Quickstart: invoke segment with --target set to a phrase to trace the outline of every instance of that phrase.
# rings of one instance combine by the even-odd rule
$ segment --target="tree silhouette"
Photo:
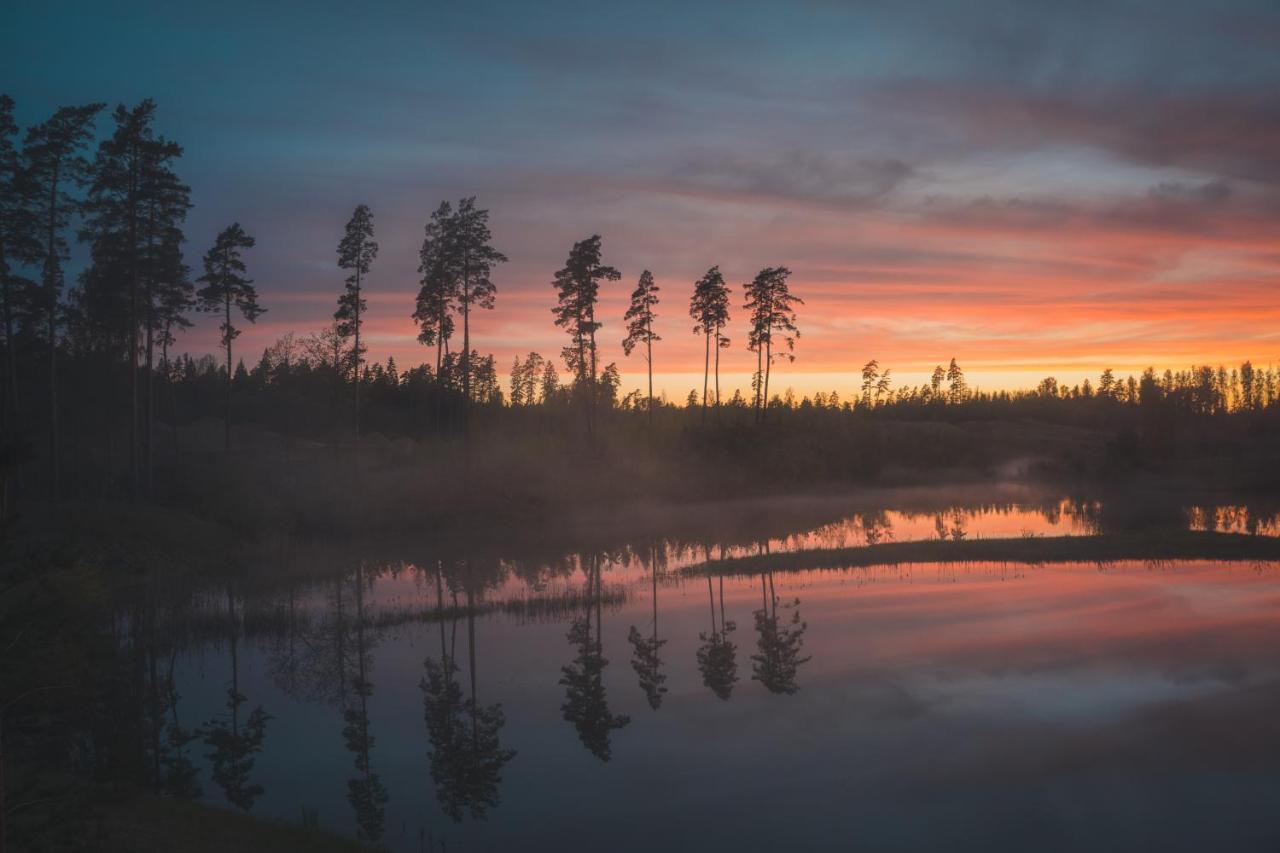
[[[475,630],[475,586],[479,582],[468,561],[463,579],[467,597],[468,643],[470,671],[470,697],[464,699],[451,642],[446,644],[443,592],[443,565],[436,572],[437,607],[441,649],[439,661],[428,656],[424,662],[425,674],[420,686],[423,693],[424,715],[431,747],[429,762],[438,802],[452,820],[461,821],[464,811],[476,819],[485,819],[488,809],[499,804],[503,768],[515,757],[516,751],[502,748],[500,736],[505,720],[501,704],[481,705],[478,700]],[[457,611],[457,596],[455,591],[453,610]],[[456,635],[456,618],[453,623]]]
[[[568,369],[575,374],[575,391],[583,398],[588,435],[594,437],[598,390],[596,332],[602,325],[595,320],[595,310],[601,281],[615,281],[621,279],[621,273],[613,267],[601,265],[601,236],[594,235],[573,245],[564,267],[555,274],[553,284],[557,288],[558,304],[553,310],[556,325],[564,328],[570,337],[571,345],[561,350]]]
[[[642,636],[637,626],[631,625],[627,639],[633,648],[632,666],[639,679],[639,685],[653,711],[658,710],[668,689],[665,685],[666,676],[662,671],[661,648],[667,641],[658,637],[658,622],[657,577],[660,563],[665,562],[658,549],[651,545],[649,549],[649,565],[652,583],[652,631],[649,637]]]
[[[79,203],[66,189],[69,184],[83,185],[88,179],[89,165],[82,152],[92,139],[93,122],[105,104],[95,103],[83,106],[59,108],[49,120],[28,129],[24,142],[23,155],[30,192],[31,208],[42,232],[42,264],[40,288],[33,303],[35,320],[44,326],[49,358],[49,399],[50,495],[55,502],[60,496],[59,403],[57,361],[58,335],[64,279],[63,264],[69,253],[64,233],[71,215],[79,209]]]
[[[445,200],[432,214],[424,229],[424,239],[419,255],[420,288],[416,301],[413,317],[419,328],[419,341],[428,346],[437,346],[435,376],[440,376],[449,341],[454,329],[452,314],[454,302],[458,297],[458,278],[455,268],[456,253],[450,244],[455,235],[452,229],[453,213],[451,204]]]
[[[377,842],[381,839],[385,826],[385,805],[388,800],[388,794],[377,773],[372,771],[370,754],[375,742],[370,730],[368,704],[373,688],[371,677],[372,661],[368,646],[367,625],[364,603],[364,585],[363,564],[358,564],[354,579],[356,661],[351,686],[354,702],[343,709],[343,736],[348,749],[354,755],[354,764],[358,775],[348,781],[348,801],[353,807],[359,828],[358,836],[362,840]]]
[[[224,437],[224,450],[230,451],[232,409],[231,405],[233,377],[232,354],[233,341],[241,333],[233,324],[232,308],[237,309],[250,324],[266,310],[258,305],[257,294],[251,280],[245,277],[246,268],[240,254],[244,250],[254,247],[255,241],[236,222],[218,234],[213,246],[206,253],[203,260],[205,273],[198,281],[205,285],[196,293],[201,309],[209,312],[222,311],[223,318],[220,328],[222,334],[221,342],[226,351],[226,385]]]
[[[707,578],[710,609],[711,627],[710,633],[703,632],[698,635],[701,643],[696,652],[696,661],[705,686],[720,699],[728,700],[737,681],[736,646],[728,637],[736,628],[736,624],[725,617],[723,577],[719,579],[720,590],[719,613],[720,620],[717,628],[717,611],[715,594],[710,573]]]
[[[720,402],[719,379],[719,358],[720,350],[729,346],[729,339],[723,335],[723,328],[729,322],[730,292],[718,266],[713,266],[695,284],[690,303],[690,316],[695,320],[694,333],[704,335],[705,342],[704,363],[704,387],[702,397],[702,406],[705,411],[708,398],[708,379],[711,368],[711,351],[714,338],[715,356],[715,400],[717,407]]]
[[[593,554],[587,572],[587,599],[583,616],[572,621],[566,638],[577,651],[574,661],[562,668],[560,684],[566,687],[566,698],[561,708],[564,719],[573,724],[583,745],[602,762],[611,760],[611,733],[628,725],[631,719],[625,715],[614,715],[609,709],[602,675],[609,662],[604,656],[601,636],[602,594],[599,558]],[[595,620],[595,632],[593,637],[592,626],[593,607]]]
[[[360,338],[366,302],[362,293],[362,278],[367,275],[378,252],[378,245],[374,240],[373,220],[371,210],[361,203],[355,208],[337,248],[339,268],[351,271],[345,282],[344,291],[338,300],[338,307],[334,315],[338,333],[343,337],[352,339],[352,367],[354,402],[354,441],[358,449],[360,434],[360,394],[363,348]]]
[[[954,403],[962,402],[969,395],[963,371],[958,364],[956,359],[952,358],[946,374],[946,379],[949,385],[948,394],[949,402]]]
[[[232,591],[229,586],[227,592],[231,679],[227,695],[228,714],[215,717],[204,725],[204,742],[212,751],[206,755],[212,763],[212,778],[223,790],[229,802],[245,811],[249,811],[258,797],[263,793],[263,787],[250,781],[256,754],[261,751],[266,733],[266,726],[272,717],[257,705],[242,726],[240,718],[240,707],[249,700],[239,691],[238,670],[238,643],[239,625]]]
[[[757,354],[757,368],[753,381],[758,419],[763,419],[768,403],[769,380],[772,364],[776,358],[784,357],[792,361],[795,339],[799,337],[794,306],[804,301],[790,293],[787,280],[791,273],[785,266],[762,269],[745,289],[745,307],[750,313],[750,329],[748,339],[748,349]],[[774,337],[780,336],[786,351],[774,352]]]
[[[186,239],[181,227],[190,207],[189,190],[166,165],[167,160],[181,155],[182,149],[175,144],[161,141],[161,145],[153,146],[154,157],[149,160],[147,169],[148,189],[146,200],[147,245],[145,287],[145,357],[144,372],[147,379],[144,445],[144,487],[149,496],[153,491],[156,414],[155,349],[159,344],[166,364],[168,346],[172,343],[175,328],[187,328],[192,324],[184,315],[194,307],[194,288],[190,281],[190,269],[184,261],[182,246]]]
[[[38,263],[41,253],[37,223],[31,204],[31,186],[21,162],[19,151],[14,143],[18,129],[13,117],[14,100],[6,95],[0,95],[0,308],[4,337],[3,386],[0,390],[0,453],[11,454],[16,443],[16,420],[18,405],[17,326],[19,317],[31,312],[34,284],[16,272],[15,268]],[[10,464],[0,464],[0,522],[8,517],[10,502]]]
[[[662,338],[653,332],[654,308],[659,302],[657,294],[659,290],[649,270],[644,270],[641,275],[637,287],[631,296],[631,302],[624,316],[627,326],[627,334],[622,343],[625,354],[629,356],[637,345],[644,344],[648,375],[648,392],[647,405],[649,422],[651,429],[654,403],[653,381],[652,344]]]
[[[475,207],[475,196],[460,199],[455,213],[450,221],[453,237],[448,243],[456,254],[455,264],[458,276],[458,301],[463,315],[463,347],[462,374],[464,405],[464,430],[469,430],[469,410],[472,397],[472,378],[473,374],[469,323],[472,304],[481,309],[493,310],[495,303],[496,287],[491,278],[493,268],[496,264],[506,262],[508,258],[490,245],[491,233],[488,226],[489,211]]]
[[[135,499],[145,486],[149,490],[151,480],[154,347],[161,302],[170,291],[183,292],[187,271],[181,256],[182,224],[190,207],[189,190],[173,172],[172,166],[183,150],[176,144],[154,133],[155,103],[148,98],[130,109],[120,104],[113,113],[114,133],[100,143],[90,172],[81,239],[90,243],[93,267],[83,278],[82,290],[103,289],[103,294],[82,293],[81,298],[98,307],[98,319],[112,320],[111,312],[102,310],[103,305],[118,304],[119,328],[107,328],[105,338],[124,340],[129,368],[129,487]],[[140,367],[144,357],[146,382],[145,419],[141,396]],[[171,294],[165,303],[170,310],[178,306]]]
[[[752,677],[772,693],[793,694],[799,689],[796,679],[799,667],[811,658],[800,656],[807,624],[800,620],[799,599],[787,606],[796,608],[787,622],[781,620],[778,613],[779,598],[774,591],[772,572],[761,575],[762,593],[762,608],[753,612],[758,637],[757,641],[758,653],[752,656]]]

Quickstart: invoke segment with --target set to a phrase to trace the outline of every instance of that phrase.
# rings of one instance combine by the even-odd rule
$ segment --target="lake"
[[[309,822],[398,851],[934,849],[991,850],[1278,849],[1280,773],[1280,570],[1271,562],[1213,559],[1072,563],[942,562],[786,571],[734,570],[733,557],[922,540],[947,541],[1097,535],[1108,514],[1098,502],[1056,499],[843,510],[832,499],[811,523],[751,539],[650,536],[590,550],[390,547],[399,556],[299,542],[163,620],[180,641],[168,665],[178,699],[168,713],[166,763],[198,785],[206,802],[286,821]],[[1277,517],[1241,503],[1180,507],[1176,525],[1274,536]],[[203,725],[207,733],[184,744],[181,735]]]

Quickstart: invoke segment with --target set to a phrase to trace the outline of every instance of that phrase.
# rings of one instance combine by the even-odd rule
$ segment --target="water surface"
[[[210,721],[229,734],[215,745],[198,739],[185,746],[206,800],[285,820],[307,820],[402,851],[447,850],[1064,849],[1275,849],[1280,843],[1280,713],[1280,571],[1269,565],[1212,562],[1018,565],[938,564],[721,577],[714,562],[734,555],[930,538],[1086,535],[1097,531],[1098,507],[1064,501],[1017,506],[862,512],[756,542],[640,540],[611,550],[576,553],[336,562],[282,589],[240,583],[208,591],[184,622],[189,638],[175,658],[176,718],[186,728]],[[1274,523],[1244,507],[1188,509],[1182,522],[1189,527],[1274,533]]]

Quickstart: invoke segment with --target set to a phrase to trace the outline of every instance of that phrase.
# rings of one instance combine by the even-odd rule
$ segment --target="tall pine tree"
[[[596,332],[602,326],[595,318],[595,309],[598,302],[600,281],[618,281],[622,274],[615,268],[601,264],[601,236],[594,235],[573,245],[564,267],[555,274],[553,285],[557,288],[558,304],[553,310],[556,325],[565,328],[572,343],[561,351],[567,366],[575,375],[575,391],[583,400],[588,434],[594,438],[598,388]]]
[[[349,271],[343,294],[339,297],[337,310],[334,315],[340,336],[354,339],[352,345],[354,397],[354,431],[355,443],[358,447],[360,435],[360,395],[363,348],[360,340],[362,317],[366,304],[362,291],[362,279],[369,271],[378,251],[378,245],[374,240],[373,221],[370,209],[362,204],[356,207],[338,246],[338,266]]]
[[[129,478],[131,494],[136,498],[140,490],[140,452],[143,423],[146,431],[146,477],[149,488],[153,405],[150,398],[158,299],[167,279],[181,274],[181,226],[190,207],[189,190],[175,175],[171,165],[183,153],[180,146],[154,133],[155,103],[148,98],[132,108],[119,105],[113,113],[115,131],[98,145],[85,204],[86,217],[80,238],[90,244],[94,270],[84,278],[84,289],[99,288],[107,292],[83,294],[89,309],[118,306],[118,312],[108,310],[104,316],[86,318],[103,330],[105,339],[120,341],[127,353],[129,394]],[[140,386],[140,355],[145,357],[147,402],[144,422]]]
[[[6,95],[0,95],[0,312],[4,338],[3,386],[0,390],[0,522],[7,518],[10,501],[10,477],[18,456],[17,428],[18,382],[16,334],[18,319],[30,310],[30,298],[33,294],[33,283],[18,273],[18,267],[39,263],[40,247],[35,220],[30,205],[30,188],[15,141],[18,129],[13,117],[14,100]]]
[[[104,105],[95,103],[83,106],[59,108],[49,120],[28,129],[24,142],[23,154],[31,193],[31,206],[41,232],[41,279],[34,305],[35,320],[44,327],[49,360],[49,445],[50,495],[55,502],[60,496],[59,388],[57,367],[58,333],[62,310],[62,294],[65,278],[63,263],[69,255],[65,234],[72,214],[78,212],[80,203],[68,190],[72,185],[83,186],[88,180],[90,166],[83,152],[92,139],[94,120]]]
[[[424,229],[424,239],[419,255],[420,288],[412,317],[419,328],[418,340],[426,346],[436,346],[436,363],[435,374],[438,382],[454,327],[452,316],[453,307],[458,296],[458,277],[454,266],[455,254],[451,246],[453,213],[451,204],[445,200],[432,214]]]
[[[204,275],[197,280],[204,285],[197,293],[200,308],[205,311],[222,313],[223,319],[220,325],[221,341],[226,353],[226,382],[224,440],[224,450],[230,452],[232,405],[233,364],[232,360],[233,340],[241,334],[233,322],[233,307],[250,323],[267,310],[258,306],[256,290],[251,279],[245,277],[246,267],[242,258],[242,251],[255,247],[255,240],[243,230],[238,222],[221,231],[203,259]]]
[[[495,306],[496,287],[491,278],[493,266],[507,261],[507,257],[490,245],[491,233],[488,226],[489,211],[475,207],[475,197],[460,199],[455,213],[450,222],[453,238],[449,242],[455,255],[455,268],[458,275],[458,299],[463,321],[462,380],[464,403],[464,429],[469,429],[469,409],[472,397],[472,362],[470,340],[470,313],[473,303],[477,308],[491,310]]]
[[[632,295],[629,307],[624,316],[627,326],[627,334],[622,343],[625,354],[629,356],[637,345],[644,345],[648,376],[648,393],[647,404],[649,425],[652,430],[654,402],[652,348],[653,343],[661,339],[653,330],[653,322],[656,316],[654,310],[659,301],[657,294],[659,290],[650,271],[644,270]]]
[[[745,289],[745,307],[750,313],[750,329],[747,348],[757,354],[757,370],[753,380],[757,418],[762,420],[768,405],[769,382],[772,363],[779,358],[794,360],[794,344],[799,335],[796,325],[795,305],[804,301],[790,293],[787,281],[791,273],[785,266],[762,269]],[[782,345],[785,349],[775,348],[775,338]]]
[[[705,413],[708,399],[708,382],[711,369],[711,352],[714,342],[715,356],[715,400],[718,407],[720,400],[718,374],[719,350],[728,346],[730,340],[723,335],[723,330],[729,319],[730,292],[718,266],[713,266],[695,284],[690,303],[690,316],[695,322],[693,332],[704,336],[704,387],[702,397],[702,406]]]

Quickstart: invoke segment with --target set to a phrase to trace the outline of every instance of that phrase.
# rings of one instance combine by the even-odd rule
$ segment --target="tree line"
[[[126,492],[136,499],[152,494],[156,449],[166,443],[157,426],[211,416],[223,421],[223,450],[230,450],[236,417],[332,434],[337,410],[346,407],[347,432],[356,448],[371,416],[376,430],[419,437],[425,433],[469,435],[475,408],[547,406],[575,419],[591,445],[599,438],[602,415],[615,410],[643,412],[650,430],[669,401],[654,395],[653,374],[662,289],[650,270],[641,271],[623,318],[625,355],[644,358],[647,389],[621,397],[618,365],[600,363],[600,286],[619,281],[623,273],[604,261],[600,234],[576,242],[552,278],[554,322],[569,339],[559,354],[568,379],[562,383],[554,360],[534,352],[512,364],[508,393],[500,391],[495,360],[475,349],[471,327],[474,312],[496,308],[498,268],[509,259],[493,245],[488,213],[472,196],[440,204],[426,219],[419,256],[419,289],[410,311],[422,345],[434,349],[434,360],[400,372],[393,363],[369,365],[363,332],[369,282],[379,252],[371,209],[357,204],[336,245],[336,267],[346,273],[330,326],[307,337],[283,336],[250,369],[236,352],[237,337],[267,311],[248,268],[256,239],[237,221],[222,229],[201,256],[198,275],[186,264],[184,223],[192,205],[190,189],[178,175],[184,148],[157,131],[157,106],[150,99],[111,110],[107,132],[97,136],[104,103],[65,107],[20,134],[11,97],[0,95],[0,311],[4,335],[0,422],[0,488],[6,513],[17,489],[58,499],[68,477],[63,464],[111,469],[120,458]],[[895,386],[875,359],[862,368],[862,387],[844,398],[834,391],[803,398],[776,390],[773,367],[795,357],[800,299],[790,288],[787,266],[766,267],[742,287],[738,304],[746,315],[745,346],[756,358],[748,397],[722,398],[719,356],[729,346],[735,295],[717,265],[692,283],[687,307],[692,332],[704,341],[704,382],[682,402],[706,420],[707,410],[746,410],[757,424],[775,409],[883,410],[902,414],[948,407],[1078,399],[1165,405],[1200,415],[1274,408],[1280,384],[1273,369],[1205,367],[1121,379],[1111,372],[1069,388],[1048,377],[1031,391],[986,393],[970,388],[955,358],[921,386]],[[196,311],[219,318],[221,364],[172,352]],[[70,284],[65,272],[73,239],[85,247],[88,262]]]
[[[6,495],[13,466],[36,427],[47,434],[48,493],[56,501],[61,490],[64,411],[86,401],[64,401],[58,363],[70,360],[81,374],[100,366],[102,388],[111,388],[111,409],[124,408],[129,492],[136,497],[150,491],[157,415],[156,377],[174,373],[169,350],[195,310],[217,315],[224,358],[224,447],[230,449],[236,382],[235,340],[265,312],[245,259],[257,242],[238,221],[220,231],[201,259],[201,274],[194,279],[184,257],[184,223],[191,207],[190,190],[177,173],[183,147],[156,131],[157,105],[150,99],[111,111],[109,133],[98,140],[94,134],[104,103],[61,108],[19,137],[12,98],[0,95],[0,292],[4,323],[4,411]],[[422,345],[436,348],[434,370],[421,371],[425,378],[458,393],[453,401],[462,433],[467,434],[474,385],[483,383],[483,362],[471,345],[472,312],[495,308],[494,270],[508,258],[491,244],[488,213],[471,197],[440,204],[427,221],[419,259],[420,287],[412,312]],[[597,339],[600,283],[620,280],[619,270],[602,262],[599,234],[575,243],[553,281],[558,299],[552,314],[571,341],[561,353],[589,437],[596,435],[600,407],[617,381],[617,365],[600,366]],[[333,368],[351,383],[353,441],[359,443],[366,345],[362,340],[367,281],[378,252],[371,209],[362,203],[356,207],[337,246],[337,266],[348,273],[329,332],[334,346]],[[797,332],[794,306],[802,302],[788,290],[786,267],[766,268],[744,288],[744,309],[750,312],[749,350],[758,354],[753,406],[763,418],[773,363],[791,356]],[[689,308],[695,331],[708,339],[702,406],[719,402],[719,350],[728,346],[729,290],[716,266],[695,284]],[[625,318],[627,355],[639,346],[649,366],[648,406],[652,407],[653,324],[659,289],[647,269],[641,276]],[[65,273],[72,236],[88,248],[88,264],[68,289]],[[709,394],[711,340],[716,351],[714,398]],[[38,372],[47,376],[43,395],[27,390]],[[459,324],[462,338],[460,352],[450,351]],[[43,418],[28,410],[39,404]]]

